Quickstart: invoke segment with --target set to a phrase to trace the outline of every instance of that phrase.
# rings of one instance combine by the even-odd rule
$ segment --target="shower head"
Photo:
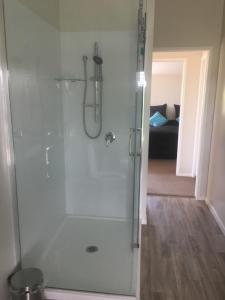
[[[95,64],[100,65],[104,64],[103,63],[103,59],[101,57],[97,56],[93,56],[93,61],[94,59]]]

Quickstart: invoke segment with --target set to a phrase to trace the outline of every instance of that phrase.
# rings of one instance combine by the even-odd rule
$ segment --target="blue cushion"
[[[149,121],[151,126],[155,127],[159,127],[164,125],[168,122],[167,118],[164,117],[161,113],[157,112],[151,117],[150,117]]]

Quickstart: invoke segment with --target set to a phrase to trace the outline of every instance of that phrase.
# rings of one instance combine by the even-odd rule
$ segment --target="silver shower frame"
[[[5,261],[5,265],[9,269],[4,271],[7,273],[12,272],[20,267],[20,258],[21,256],[20,249],[19,223],[17,193],[16,176],[15,164],[13,138],[12,134],[13,132],[10,103],[9,92],[9,78],[7,62],[6,45],[6,39],[4,15],[4,1],[0,0],[0,141],[1,139],[0,148],[0,179],[1,201],[0,205],[4,206],[4,211],[0,208],[4,215],[3,217],[0,217],[0,222],[5,220],[4,227],[5,233],[4,238],[7,239],[7,245],[9,250]],[[3,280],[6,275],[10,274],[3,274]],[[5,287],[5,293],[7,293],[7,287]]]

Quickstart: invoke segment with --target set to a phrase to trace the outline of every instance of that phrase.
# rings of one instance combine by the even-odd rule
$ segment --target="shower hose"
[[[84,77],[84,84],[83,103],[83,126],[85,133],[90,139],[94,139],[98,138],[101,134],[102,130],[102,82],[100,83],[99,100],[99,127],[98,131],[96,135],[92,135],[88,132],[87,125],[86,115],[87,99],[88,80],[87,69],[87,62],[88,58],[87,56],[83,56]],[[95,89],[97,88],[95,84]],[[96,103],[92,106],[96,105]],[[94,79],[97,80],[97,78]],[[95,108],[96,110],[96,107]]]

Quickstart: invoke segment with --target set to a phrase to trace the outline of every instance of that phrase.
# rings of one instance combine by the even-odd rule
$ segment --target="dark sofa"
[[[164,126],[156,127],[154,127],[150,126],[149,137],[149,159],[176,159],[177,157],[178,135],[179,127],[179,123],[175,120],[169,120]]]

